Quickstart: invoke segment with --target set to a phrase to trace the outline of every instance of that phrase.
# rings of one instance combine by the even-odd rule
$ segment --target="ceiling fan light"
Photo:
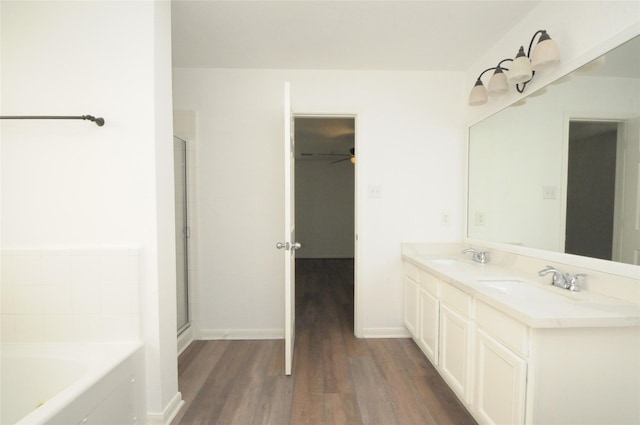
[[[546,31],[542,31],[542,33],[532,55],[531,62],[532,69],[537,71],[545,69],[557,64],[560,60],[560,55],[558,46],[549,36]]]
[[[502,68],[498,66],[495,71],[490,80],[488,84],[488,95],[491,96],[504,94],[508,91],[508,87],[507,78]]]
[[[476,106],[486,104],[488,99],[487,91],[484,86],[481,80],[479,78],[475,84],[470,93],[468,104],[471,106]]]
[[[527,82],[532,78],[533,72],[529,58],[524,54],[524,48],[521,46],[515,58],[511,64],[509,70],[509,74],[508,79],[509,83],[513,84],[517,84]]]

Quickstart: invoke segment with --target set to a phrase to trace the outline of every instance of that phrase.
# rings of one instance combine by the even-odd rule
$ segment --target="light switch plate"
[[[381,185],[375,184],[372,184],[368,185],[368,197],[371,198],[382,198],[382,189]]]
[[[543,199],[556,199],[557,195],[557,191],[556,186],[543,186]]]

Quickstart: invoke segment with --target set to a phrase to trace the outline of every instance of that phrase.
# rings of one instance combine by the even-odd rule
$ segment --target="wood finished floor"
[[[179,356],[179,386],[185,404],[171,425],[212,425],[216,424],[251,425],[258,424],[281,425],[327,425],[352,424],[375,425],[464,425],[476,423],[411,339],[356,339],[353,334],[353,262],[349,260],[297,260],[296,283],[296,335],[293,376],[284,376],[284,344],[282,340],[240,341],[195,341]]]

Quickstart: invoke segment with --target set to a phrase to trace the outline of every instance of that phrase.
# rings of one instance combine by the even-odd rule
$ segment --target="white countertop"
[[[536,281],[537,269],[527,273],[507,267],[474,262],[469,258],[450,252],[440,255],[403,249],[402,259],[423,269],[481,301],[486,303],[532,328],[606,327],[627,327],[640,326],[640,305],[586,291],[574,292],[547,284],[541,284]],[[551,274],[544,278],[550,282]]]

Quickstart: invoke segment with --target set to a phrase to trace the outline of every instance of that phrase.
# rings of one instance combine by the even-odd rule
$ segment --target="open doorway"
[[[355,239],[355,116],[295,116],[294,121],[295,147],[295,209],[296,239],[304,247],[296,252],[296,304],[297,326],[304,327],[315,321],[313,317],[324,312],[325,318],[344,319],[349,325],[351,334],[354,335],[354,307],[356,246]]]
[[[616,199],[616,187],[620,185],[620,167],[618,155],[622,123],[614,121],[572,120],[569,125],[569,139],[567,188],[565,252],[585,256],[609,260],[613,259],[616,228],[615,212],[621,199]]]

